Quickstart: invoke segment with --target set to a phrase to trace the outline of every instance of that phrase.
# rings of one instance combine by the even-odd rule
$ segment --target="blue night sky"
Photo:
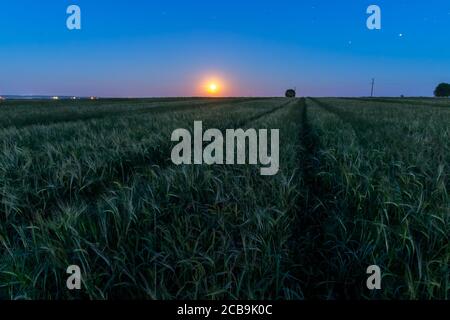
[[[450,82],[450,0],[413,1],[409,0],[370,0],[322,1],[316,0],[274,1],[211,1],[175,1],[71,0],[40,1],[32,0],[5,1],[0,4],[0,95],[12,94],[145,97],[158,96],[183,96],[204,95],[202,84],[210,78],[217,79],[223,86],[222,96],[279,96],[289,87],[297,87],[300,95],[317,96],[369,96],[371,77],[376,78],[376,96],[421,95],[430,96],[438,82]],[[366,8],[373,3],[382,8],[382,30],[369,31],[366,27]],[[66,8],[72,4],[80,5],[82,12],[82,30],[69,31],[66,27]]]

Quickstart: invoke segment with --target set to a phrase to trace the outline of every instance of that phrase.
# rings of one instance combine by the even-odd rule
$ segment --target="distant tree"
[[[286,97],[289,98],[295,98],[296,96],[296,91],[292,89],[288,89],[285,94]]]
[[[450,95],[450,84],[446,83],[440,83],[436,88],[434,92],[434,95],[437,97],[449,97]]]

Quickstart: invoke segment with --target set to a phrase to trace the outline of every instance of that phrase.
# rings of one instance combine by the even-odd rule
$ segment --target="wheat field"
[[[445,99],[268,98],[254,99],[239,98],[221,99],[182,98],[178,99],[99,100],[95,101],[1,101],[0,111],[0,299],[294,299],[450,299],[450,217],[449,176],[450,154],[450,102]],[[256,166],[199,165],[175,166],[171,161],[171,133],[178,128],[191,128],[195,120],[202,120],[205,127],[223,130],[230,128],[280,128],[280,172],[272,177],[261,176]],[[76,292],[66,290],[66,267],[79,264],[83,275],[83,289]],[[383,275],[383,290],[369,291],[366,286],[366,267],[379,264]]]

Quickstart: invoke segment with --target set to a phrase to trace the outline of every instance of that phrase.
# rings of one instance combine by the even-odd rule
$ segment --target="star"
[[[403,34],[401,33],[400,32],[399,37],[403,37]]]

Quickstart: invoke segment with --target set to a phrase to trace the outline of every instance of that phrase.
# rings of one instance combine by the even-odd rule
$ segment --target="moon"
[[[228,84],[227,86],[228,81],[226,81],[224,77],[215,75],[216,76],[208,76],[202,78],[199,82],[198,88],[200,95],[210,96],[214,97],[223,96],[228,90]]]
[[[210,83],[208,87],[209,92],[212,93],[216,93],[218,89],[218,87],[216,83]]]
[[[206,85],[206,92],[210,95],[218,95],[221,91],[221,85],[216,81],[208,81]]]

